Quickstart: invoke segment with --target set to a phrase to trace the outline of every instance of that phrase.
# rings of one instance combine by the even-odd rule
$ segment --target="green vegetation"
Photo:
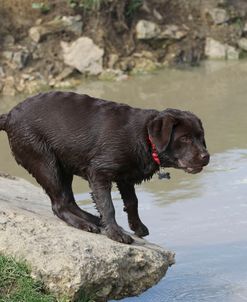
[[[104,0],[68,0],[68,3],[70,7],[75,8],[81,8],[85,10],[89,10],[96,11],[100,10],[101,5],[106,1]]]
[[[103,4],[107,3],[108,0],[67,0],[67,4],[69,8],[70,7],[74,9],[78,8],[87,11],[99,11],[101,8]],[[143,0],[129,0],[127,1],[126,2],[126,9],[125,13],[126,17],[132,17],[141,6],[143,4]],[[51,5],[45,2],[36,2],[32,3],[32,9],[38,10],[42,13],[45,14],[50,12],[51,10]]]
[[[42,13],[46,14],[47,13],[51,10],[51,6],[48,4],[43,3],[45,2],[36,2],[32,3],[32,8],[38,10]]]
[[[143,4],[143,0],[130,0],[127,6],[126,12],[126,16],[128,17],[132,17],[141,6]]]
[[[46,293],[41,283],[33,280],[30,275],[30,271],[27,266],[24,262],[17,262],[11,257],[7,257],[0,255],[0,302],[56,302],[55,298],[51,295]]]
[[[67,298],[57,300],[54,296],[46,292],[42,283],[33,280],[30,275],[30,270],[27,265],[23,262],[18,262],[13,258],[0,255],[0,302],[68,302]],[[94,302],[93,298],[81,291],[79,292],[77,302]]]
[[[236,17],[233,23],[233,24],[237,30],[241,31],[241,33],[244,27],[245,23],[244,19],[240,17]]]

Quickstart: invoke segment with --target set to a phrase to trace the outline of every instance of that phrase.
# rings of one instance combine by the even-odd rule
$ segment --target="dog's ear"
[[[207,147],[204,134],[204,129],[202,123],[202,121],[198,118],[197,118],[202,131],[203,139],[203,144],[206,149],[207,149]]]
[[[162,117],[157,117],[148,123],[148,132],[149,136],[156,147],[159,153],[165,151],[170,141],[173,127],[177,124],[176,120],[172,115],[168,114],[167,114]]]

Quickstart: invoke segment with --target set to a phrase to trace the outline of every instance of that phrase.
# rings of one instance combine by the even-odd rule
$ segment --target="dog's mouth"
[[[203,166],[194,166],[194,167],[186,165],[183,161],[179,159],[178,162],[178,167],[179,169],[183,169],[186,172],[191,174],[195,174],[201,172],[203,168]]]

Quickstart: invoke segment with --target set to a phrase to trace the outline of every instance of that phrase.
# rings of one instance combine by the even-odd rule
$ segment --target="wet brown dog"
[[[108,237],[119,242],[130,243],[134,240],[122,230],[116,222],[114,209],[111,197],[111,189],[112,181],[116,183],[121,194],[128,217],[130,228],[140,237],[148,235],[148,229],[141,221],[138,214],[138,202],[135,192],[134,185],[150,178],[162,167],[172,167],[182,169],[190,173],[198,173],[209,161],[209,155],[206,148],[202,123],[195,115],[189,112],[172,109],[167,109],[163,111],[136,109],[129,106],[68,92],[50,92],[37,95],[29,98],[12,109],[8,114],[0,116],[0,129],[7,132],[11,148],[17,162],[29,171],[44,189],[51,199],[53,212],[64,221],[75,227],[96,233],[100,232],[100,226],[104,227]],[[92,197],[100,214],[100,218],[90,214],[78,207],[75,201],[71,187],[73,175],[77,175],[87,180],[92,190]]]

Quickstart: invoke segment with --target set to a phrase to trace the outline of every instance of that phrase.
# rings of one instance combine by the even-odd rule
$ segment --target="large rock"
[[[208,38],[206,39],[205,50],[205,55],[210,59],[223,59],[234,60],[239,59],[239,50],[227,44],[224,44],[212,38]]]
[[[163,27],[158,27],[160,26],[155,23],[150,21],[144,20],[139,20],[136,26],[136,35],[137,39],[144,40],[155,39],[157,40],[164,39],[179,40],[183,38],[187,35],[187,31],[183,30],[185,29],[181,29],[176,25],[171,24]]]
[[[247,38],[242,38],[238,41],[238,45],[242,50],[247,51]]]
[[[160,33],[160,29],[158,25],[155,23],[150,21],[144,20],[139,20],[136,26],[136,35],[137,39],[144,39],[142,40],[157,38]]]
[[[118,299],[139,294],[159,281],[165,274],[169,266],[174,263],[174,254],[140,239],[135,238],[134,244],[130,245],[121,244],[113,241],[102,235],[98,235],[82,231],[68,226],[60,220],[53,216],[48,198],[42,191],[24,180],[0,177],[0,253],[14,256],[18,259],[25,259],[30,265],[32,269],[32,274],[35,278],[42,279],[46,287],[58,296],[68,295],[72,300],[76,298],[77,294],[80,290],[96,294],[99,300]]]
[[[104,50],[95,45],[91,38],[85,37],[81,37],[73,42],[69,43],[62,41],[61,44],[65,64],[75,68],[82,73],[87,73],[91,75],[96,75],[100,74],[103,70],[103,58]]]
[[[247,21],[244,25],[243,30],[243,32],[246,36],[247,30]]]
[[[240,55],[240,51],[234,47],[229,45],[227,45],[226,52],[226,56],[228,60],[238,60]]]
[[[12,61],[19,70],[23,69],[27,64],[30,57],[30,54],[27,49],[21,49],[21,50],[14,52],[13,55]]]
[[[214,23],[218,25],[226,22],[230,19],[228,14],[226,10],[222,8],[213,8],[207,11],[209,12],[207,12],[211,17]]]
[[[179,40],[183,38],[187,35],[187,31],[186,31],[183,29],[179,29],[179,27],[171,24],[172,25],[166,25],[163,31],[160,33],[159,38],[162,39],[166,39]]]
[[[205,49],[205,55],[210,59],[226,59],[226,48],[225,44],[223,44],[218,41],[211,38],[207,38],[206,40]]]

